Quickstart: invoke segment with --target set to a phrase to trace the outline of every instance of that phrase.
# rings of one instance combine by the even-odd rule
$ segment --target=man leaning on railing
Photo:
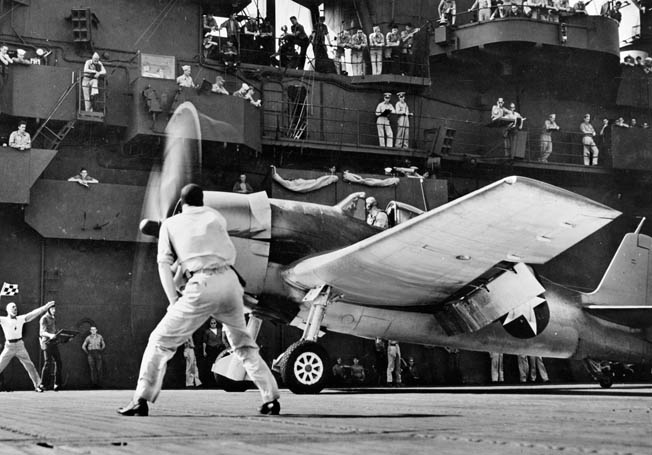
[[[85,111],[92,112],[93,110],[93,102],[99,93],[99,79],[106,75],[106,71],[98,53],[94,53],[91,59],[87,60],[84,66],[82,82],[82,89],[84,100]]]

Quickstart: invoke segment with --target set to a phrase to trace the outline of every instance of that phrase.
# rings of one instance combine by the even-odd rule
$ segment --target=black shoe
[[[146,400],[141,398],[134,402],[133,400],[126,406],[117,410],[118,413],[124,416],[148,416],[148,405]]]
[[[40,385],[36,387],[35,390],[38,393],[43,393],[44,391],[44,389],[42,385]]]
[[[260,407],[259,412],[260,414],[267,415],[279,415],[280,411],[280,403],[275,398],[275,400],[265,403]]]
[[[59,386],[58,384],[54,384],[53,389],[53,391],[57,392],[58,390],[59,392]]]

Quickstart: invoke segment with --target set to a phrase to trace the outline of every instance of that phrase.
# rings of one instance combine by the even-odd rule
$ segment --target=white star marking
[[[527,302],[510,311],[505,319],[503,323],[504,326],[522,316],[523,316],[535,335],[537,334],[537,326],[536,317],[534,312],[534,308],[546,300],[542,298],[537,296]]]

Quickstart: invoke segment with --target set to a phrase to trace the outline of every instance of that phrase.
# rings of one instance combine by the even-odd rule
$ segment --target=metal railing
[[[245,63],[291,69],[304,69],[327,73],[337,73],[351,76],[356,75],[394,74],[429,78],[430,74],[427,54],[424,58],[418,58],[406,49],[400,48],[393,51],[385,52],[388,48],[382,48],[379,64],[375,65],[369,48],[364,49],[362,61],[359,63],[351,57],[351,47],[339,48],[334,44],[315,45],[310,43],[304,67],[300,68],[300,54],[293,45],[285,49],[277,46],[279,39],[274,37],[260,37],[248,35],[239,39],[239,46],[235,55],[224,52],[224,44],[228,38],[221,36],[205,37],[202,42],[205,58],[232,66],[234,64]]]
[[[107,87],[106,77],[99,77],[96,81],[96,87],[92,78],[85,78],[81,73],[79,84],[77,110],[79,115],[86,117],[93,117],[104,118],[106,111]]]
[[[468,11],[458,11],[453,20],[455,26],[459,26],[497,20],[526,19],[542,22],[548,22],[557,23],[563,21],[564,18],[572,16],[587,16],[586,12],[582,9],[566,8],[561,8],[547,5],[531,4],[527,3],[520,5],[506,1],[502,4],[496,5],[482,11],[475,9]],[[438,23],[444,23],[440,19]]]
[[[488,119],[484,122],[459,120],[428,115],[410,116],[408,149],[421,155],[447,155],[453,157],[493,161],[518,159],[527,162],[542,162],[542,148],[541,127],[526,124],[521,130],[510,130],[505,134],[506,129],[491,127]],[[320,144],[334,150],[346,147],[381,148],[374,109],[357,109],[284,101],[269,101],[263,102],[263,139],[297,143],[298,147],[307,143]],[[566,164],[583,165],[583,140],[578,128],[573,130],[563,129],[552,133],[552,154],[546,159],[549,164]],[[611,144],[598,134],[594,139],[601,154],[599,165],[611,166],[608,158]],[[517,131],[527,133],[524,149],[514,156],[512,145]],[[393,134],[392,149],[403,144],[397,144],[399,128],[397,115],[391,113],[389,117]],[[440,136],[448,131],[454,132],[447,144]],[[435,150],[435,144],[446,145],[445,150]]]

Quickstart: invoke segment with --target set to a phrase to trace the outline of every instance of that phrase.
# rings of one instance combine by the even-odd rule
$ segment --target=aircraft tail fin
[[[650,272],[652,268],[652,237],[634,232],[625,235],[606,272],[596,290],[583,296],[584,303],[595,305],[624,306],[652,306],[652,276]]]
[[[595,292],[582,295],[585,310],[591,314],[606,320],[631,327],[640,328],[652,326],[652,272],[652,237],[637,232],[626,234]]]

